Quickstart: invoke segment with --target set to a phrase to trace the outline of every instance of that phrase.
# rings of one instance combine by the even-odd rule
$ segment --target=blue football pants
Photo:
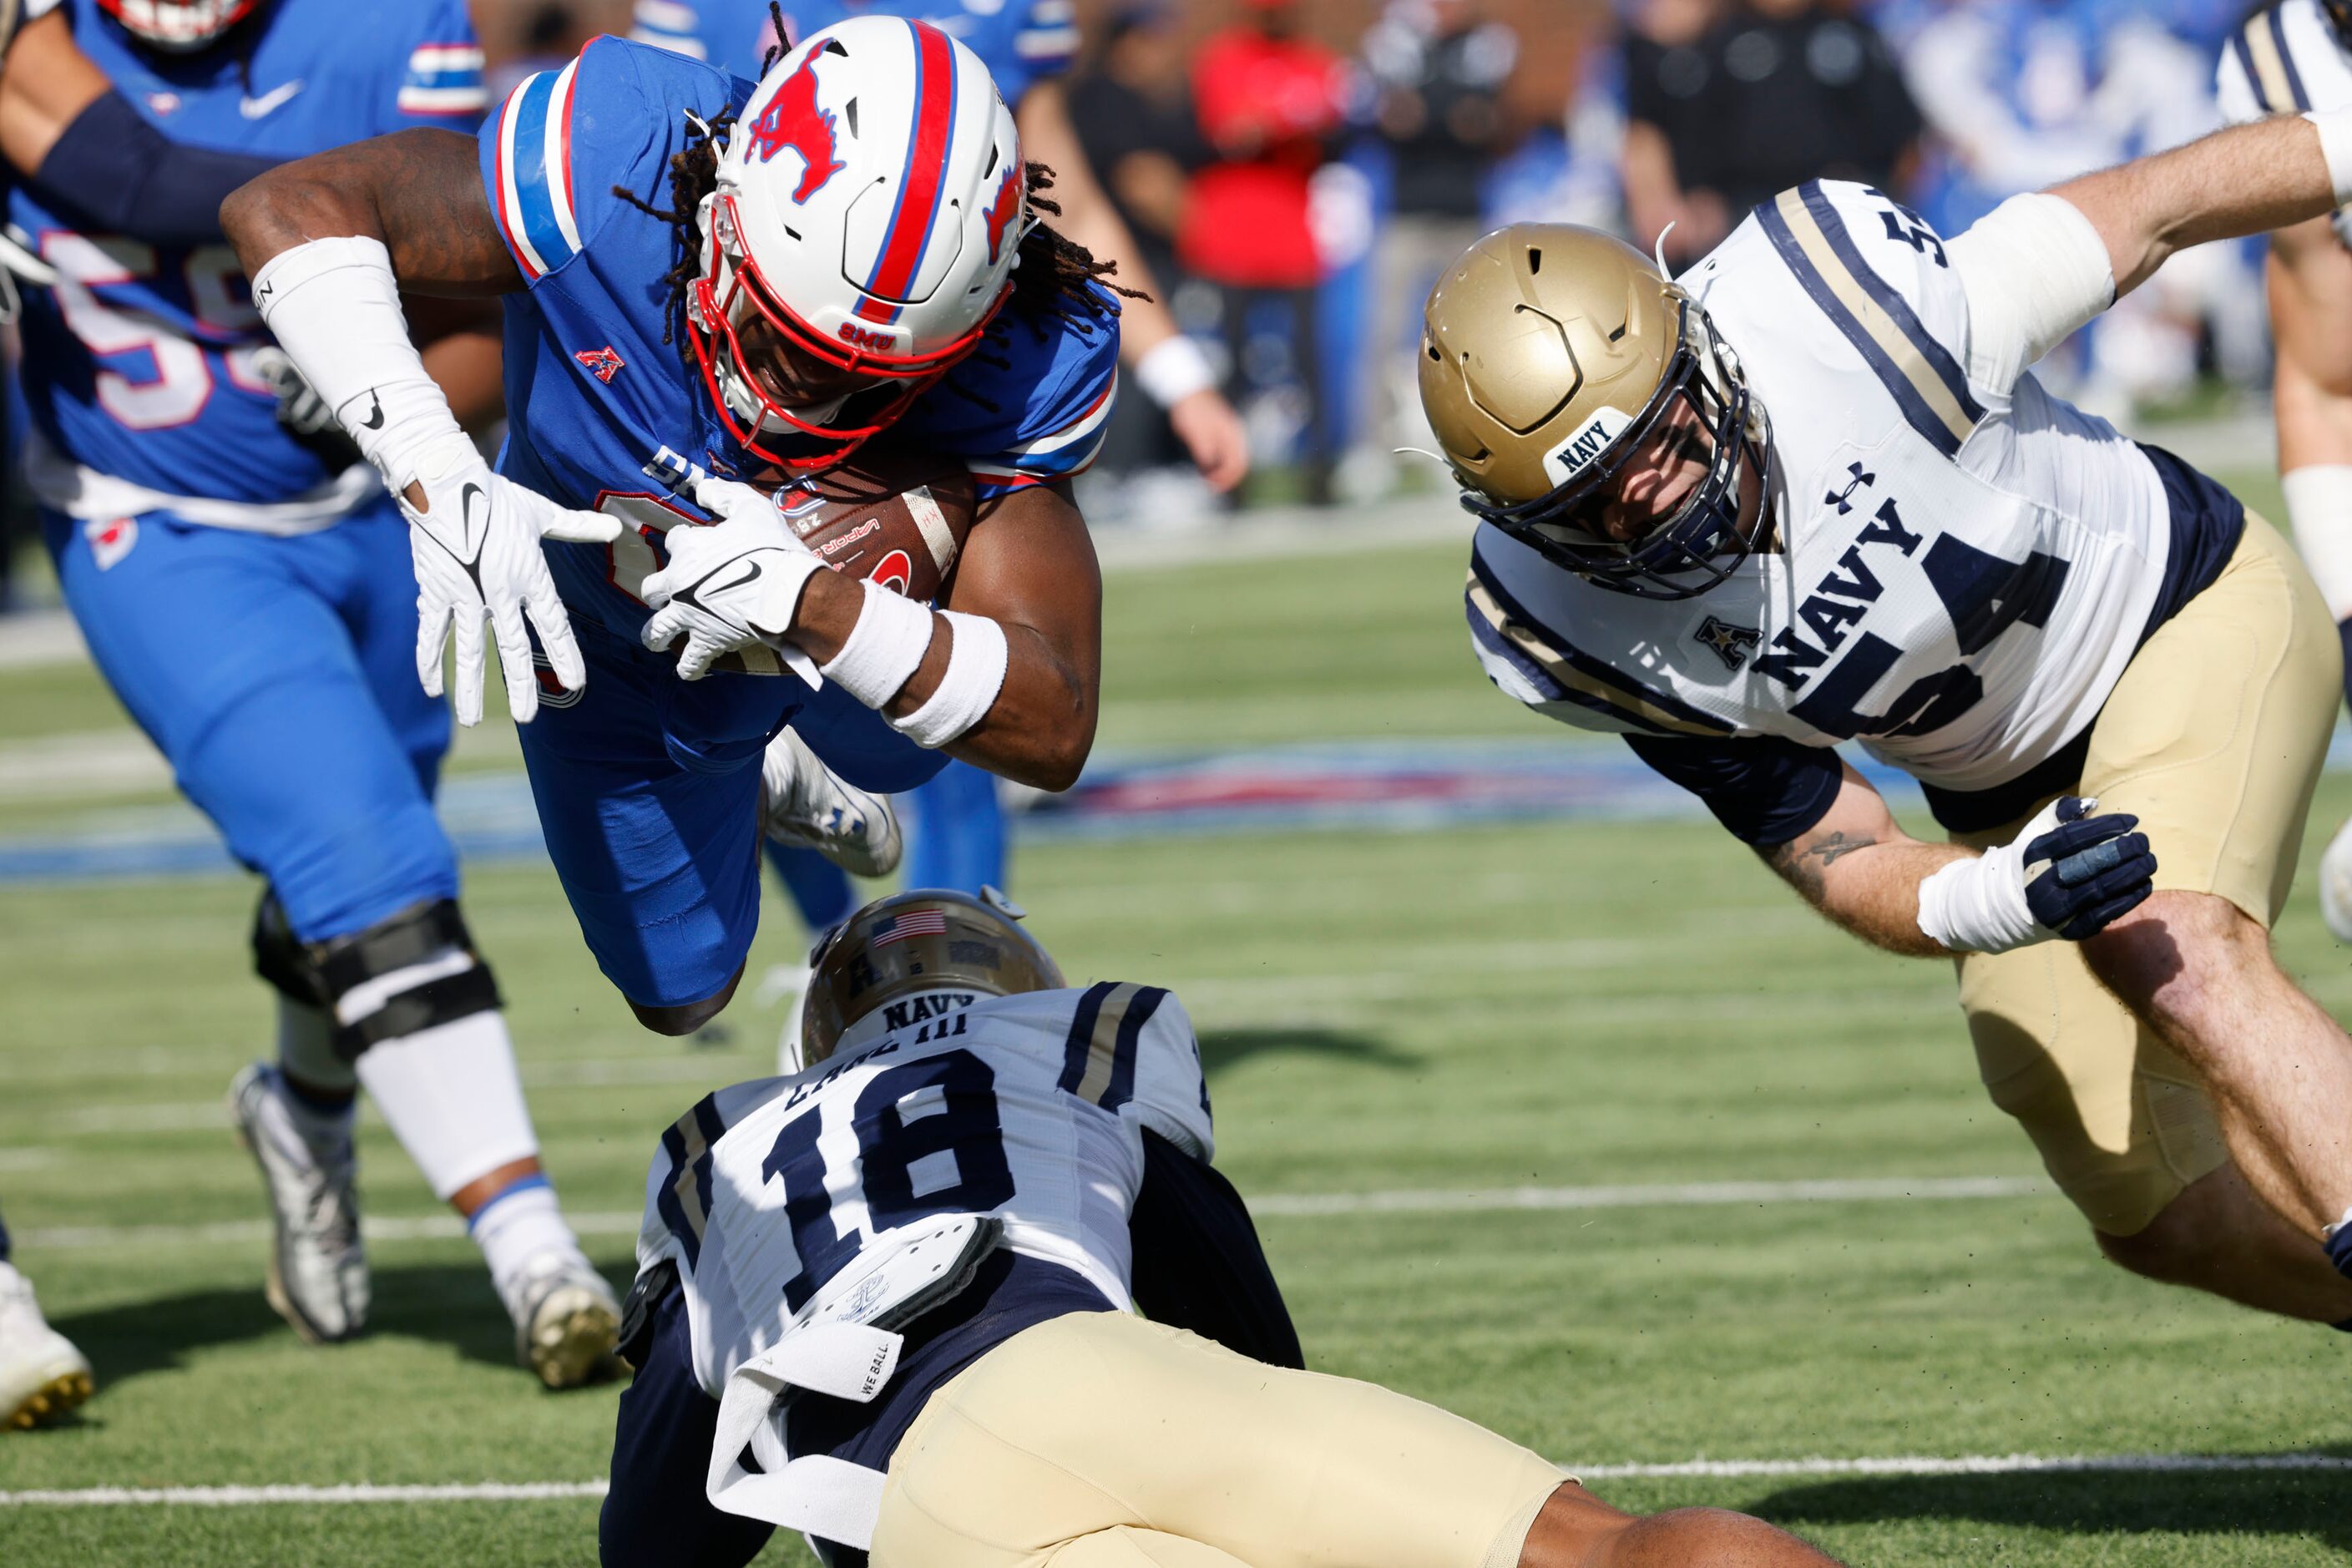
[[[451,731],[446,705],[425,695],[415,673],[415,591],[404,522],[389,498],[379,498],[329,529],[287,538],[194,524],[163,510],[112,523],[87,523],[45,511],[44,530],[66,599],[105,679],[172,765],[180,787],[222,832],[234,857],[268,879],[297,938],[316,942],[362,931],[411,905],[457,896],[458,863],[430,803]]]

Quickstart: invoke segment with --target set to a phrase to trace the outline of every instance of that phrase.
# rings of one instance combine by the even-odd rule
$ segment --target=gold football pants
[[[2340,694],[2342,652],[2332,617],[2292,547],[2251,512],[2241,544],[2217,580],[2152,636],[2133,658],[2095,724],[2078,794],[2098,798],[2101,811],[2137,814],[2158,862],[2154,887],[2219,895],[2268,928],[2284,905]],[[2189,1184],[2229,1160],[2214,1111],[2196,1073],[2095,979],[2076,943],[2054,940],[2007,953],[1958,960],[1959,994],[1990,1097],[2032,1135],[2053,1178],[2100,1232],[2126,1237],[2145,1228]],[[2025,824],[1955,837],[1979,847],[2010,841]]]
[[[885,1486],[870,1557],[876,1568],[1514,1568],[1534,1517],[1566,1476],[1534,1453],[1445,1411],[1370,1384],[1255,1363],[1196,1336],[1123,1313],[1072,1313],[1029,1329],[994,1349],[933,1394],[896,1450]]]

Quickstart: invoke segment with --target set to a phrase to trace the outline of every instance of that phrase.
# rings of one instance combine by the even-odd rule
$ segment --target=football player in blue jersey
[[[218,240],[218,203],[231,191],[278,160],[173,142],[145,119],[75,44],[69,17],[50,0],[0,0],[0,150],[16,174],[51,193],[79,192],[105,226],[137,240],[163,245]],[[13,1266],[7,1229],[0,1224],[0,1432],[54,1422],[79,1405],[92,1392],[92,1368],[79,1348],[45,1321],[28,1280]],[[6,246],[6,265],[47,273],[18,247]],[[12,310],[16,302],[10,272],[0,269],[0,288]]]
[[[458,913],[457,858],[430,806],[449,724],[411,678],[415,593],[399,512],[338,432],[288,416],[306,397],[269,343],[233,251],[215,237],[148,243],[115,232],[109,191],[61,195],[46,184],[14,193],[10,213],[56,280],[27,300],[23,329],[33,432],[27,467],[64,594],[101,671],[237,856],[268,880],[253,936],[258,973],[278,991],[278,1059],[239,1074],[230,1105],[276,1214],[268,1298],[306,1340],[337,1342],[363,1327],[370,1294],[353,1185],[352,1101],[363,1083],[435,1191],[466,1216],[517,1330],[520,1358],[551,1386],[581,1382],[607,1360],[618,1307],[566,1226],[540,1163],[498,991]],[[271,163],[400,126],[474,124],[481,110],[480,52],[457,0],[408,0],[354,12],[324,0],[71,0],[67,13],[80,49],[156,126]],[[434,371],[469,418],[496,414],[498,346],[484,324],[448,309],[418,325]]]
[[[1071,122],[1060,79],[1075,61],[1080,37],[1072,0],[637,0],[632,37],[752,77],[782,43],[851,16],[892,15],[929,21],[968,46],[988,68],[1013,115],[1026,154],[1055,170],[1056,227],[1097,256],[1115,262],[1118,281],[1137,290],[1122,309],[1120,357],[1134,384],[1162,407],[1206,479],[1216,491],[1231,490],[1248,470],[1247,437],[1204,355],[1156,299],[1157,287],[1121,217],[1097,181]],[[908,795],[905,879],[908,886],[957,888],[972,894],[988,886],[1007,887],[1007,827],[995,781],[966,764],[952,763]],[[813,852],[772,840],[768,851],[812,931],[823,932],[847,916],[858,901],[843,872]],[[790,1064],[797,1023],[786,1026],[782,1055]]]
[[[1066,481],[1098,447],[1114,386],[1118,308],[1094,259],[1040,221],[1050,174],[1029,163],[986,68],[931,26],[869,16],[814,34],[754,84],[668,52],[612,38],[519,86],[478,139],[410,132],[288,165],[238,193],[223,213],[273,331],[389,481],[409,515],[425,616],[419,672],[437,689],[443,627],[456,623],[460,719],[479,715],[486,619],[495,635],[550,848],[592,952],[647,1027],[685,1034],[717,1014],[737,986],[756,921],[762,754],[785,726],[858,789],[907,789],[938,771],[944,752],[1039,788],[1066,788],[1091,749],[1099,683],[1100,575]],[[835,468],[874,440],[962,461],[974,476],[980,508],[937,611],[823,569],[779,517],[772,481]],[[476,458],[410,342],[398,293],[505,296],[509,437],[494,474]],[[750,676],[712,666],[744,653],[815,675]],[[559,700],[540,706],[532,633]]]

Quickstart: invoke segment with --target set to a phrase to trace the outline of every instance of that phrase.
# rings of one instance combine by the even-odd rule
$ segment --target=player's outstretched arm
[[[2227,128],[2187,144],[2066,182],[2050,190],[2085,216],[2105,246],[2117,297],[2145,281],[2171,253],[2194,245],[2268,231],[2323,216],[2352,195],[2352,110],[2310,117],[2278,117]]]
[[[2137,905],[2149,893],[2157,860],[2130,815],[2093,816],[2096,803],[2066,797],[2045,807],[2010,842],[1981,852],[1914,839],[1896,824],[1881,795],[1852,766],[1845,766],[1840,790],[1822,819],[1795,839],[1758,850],[1778,874],[1830,920],[1874,945],[1908,956],[1946,957],[1963,952],[2000,952],[2056,937],[2083,941]]]
[[[2315,220],[2274,233],[2266,267],[2267,291],[2276,346],[2273,400],[2282,483],[2297,548],[2338,622],[2352,617],[2352,256],[2327,220]]]
[[[513,719],[528,723],[539,706],[530,634],[535,631],[556,679],[568,689],[585,686],[585,665],[545,562],[541,540],[607,543],[619,534],[619,520],[566,509],[495,473],[483,460],[413,342],[400,293],[476,298],[517,290],[524,286],[489,211],[472,137],[421,129],[373,139],[281,166],[237,191],[222,208],[223,226],[253,282],[254,302],[281,349],[383,478],[409,521],[418,594],[417,674],[429,695],[442,694],[444,647],[455,635],[457,717],[467,726],[480,721],[487,667],[485,623],[495,637]]]
[[[345,237],[375,240],[386,250],[401,289],[416,294],[475,297],[520,291],[526,285],[497,226],[479,171],[476,137],[453,132],[416,128],[360,142],[278,166],[233,194],[221,208],[222,223],[249,278],[257,279],[278,255],[320,237]]]
[[[2146,279],[2174,251],[2192,245],[2272,230],[2318,217],[2352,197],[2352,110],[2313,117],[2279,117],[2231,127],[2172,150],[2011,198],[1946,245],[1948,262],[1967,295],[1969,319],[1969,369],[1971,382],[2004,395],[2026,368]]]

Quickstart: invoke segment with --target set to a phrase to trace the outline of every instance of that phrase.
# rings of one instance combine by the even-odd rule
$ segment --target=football
[[[977,499],[971,476],[960,460],[915,452],[861,453],[856,461],[815,477],[793,481],[777,490],[775,503],[798,537],[836,571],[872,580],[918,601],[934,600],[954,565],[974,518]],[[712,665],[715,671],[780,676],[786,668],[770,649],[753,647],[723,655]]]
[[[777,505],[800,539],[836,571],[877,582],[918,601],[933,601],[952,569],[974,518],[975,496],[972,478],[959,459],[902,451],[861,457],[851,464],[790,485],[777,494]]]

